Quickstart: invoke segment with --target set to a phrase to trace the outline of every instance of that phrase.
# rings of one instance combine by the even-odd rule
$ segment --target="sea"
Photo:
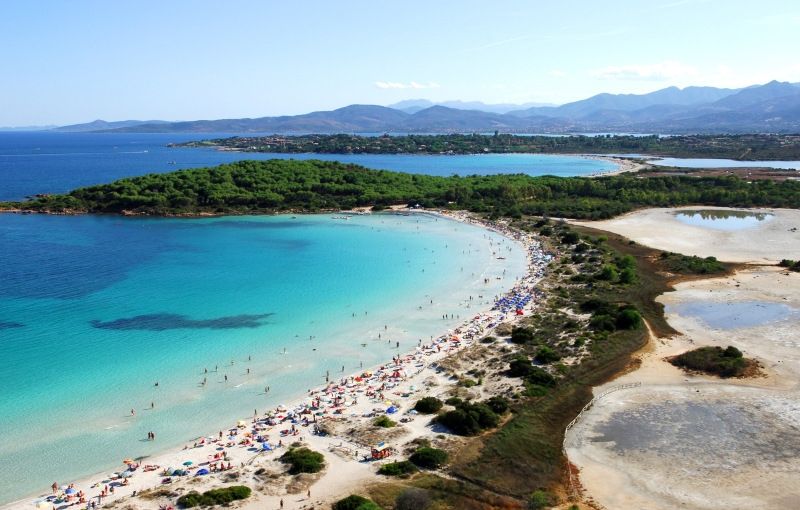
[[[173,148],[166,145],[193,140],[235,136],[229,133],[174,134],[67,133],[47,132],[0,132],[0,200],[17,200],[40,193],[62,193],[80,187],[109,182],[122,178],[152,173],[163,173],[187,168],[206,167],[246,159],[311,159],[332,160],[362,165],[371,168],[435,175],[458,175],[512,173],[565,176],[589,175],[615,170],[617,166],[611,161],[573,156],[529,154],[450,155],[286,154],[224,152],[209,148]]]
[[[142,218],[0,214],[0,430],[0,505],[46,492],[52,482],[66,483],[95,473],[120,470],[122,459],[147,456],[172,448],[294,399],[333,378],[379,364],[457,326],[514,284],[525,271],[525,253],[516,243],[487,230],[422,213],[410,215],[376,214],[341,219],[328,214],[202,218]],[[218,164],[245,158],[266,159],[277,155],[225,153],[207,149],[169,148],[165,144],[197,138],[189,135],[0,133],[0,199],[18,199],[37,193],[54,193],[134,175]],[[439,175],[520,172],[532,174],[579,175],[614,169],[607,161],[561,156],[353,156],[291,155],[296,158],[338,159],[371,167]],[[148,431],[156,432],[157,441],[146,441]]]

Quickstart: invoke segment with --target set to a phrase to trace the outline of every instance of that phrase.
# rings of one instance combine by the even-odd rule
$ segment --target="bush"
[[[476,435],[486,429],[496,427],[499,422],[499,417],[487,404],[481,403],[474,404],[467,402],[463,402],[454,410],[448,411],[438,417],[437,422],[443,425],[456,434],[466,436]]]
[[[401,461],[388,463],[381,466],[378,471],[379,474],[389,476],[406,476],[414,473],[418,471],[417,467],[411,462],[407,460]]]
[[[532,370],[525,378],[526,382],[533,384],[542,386],[546,387],[550,387],[555,386],[556,382],[555,378],[547,371],[542,368],[531,366]]]
[[[373,425],[380,427],[387,428],[395,427],[398,424],[387,416],[383,415],[378,417],[373,421]]]
[[[602,267],[602,268],[595,276],[596,279],[606,281],[610,281],[612,282],[617,281],[619,275],[616,267],[612,265],[608,264]]]
[[[382,510],[377,504],[370,500],[361,496],[355,495],[351,495],[336,502],[332,506],[332,510]]]
[[[417,412],[425,414],[430,414],[438,412],[443,406],[443,402],[435,397],[428,396],[422,398],[416,402],[414,408]]]
[[[209,490],[201,494],[195,491],[192,491],[178,498],[177,505],[182,508],[190,508],[198,506],[203,506],[226,505],[234,501],[245,499],[251,495],[251,488],[244,486],[231,486],[223,488]]]
[[[542,364],[548,364],[560,360],[561,356],[555,351],[551,348],[547,346],[541,346],[537,351],[536,355],[534,356],[534,360]]]
[[[324,466],[324,457],[321,453],[313,451],[305,447],[300,447],[296,448],[291,448],[279,458],[282,462],[290,465],[289,474],[310,473],[315,473],[321,471]]]
[[[410,456],[409,460],[418,467],[426,469],[436,469],[438,468],[447,462],[449,455],[443,450],[430,447],[422,447],[417,450]]]
[[[496,337],[492,336],[486,336],[479,341],[484,344],[491,344],[495,342],[496,341]]]
[[[749,365],[748,360],[746,360],[740,350],[730,346],[725,349],[716,346],[702,347],[689,351],[674,357],[669,361],[674,365],[686,369],[700,371],[717,375],[721,377],[734,377],[742,375]]]
[[[511,341],[516,344],[523,344],[532,342],[534,339],[534,332],[530,328],[518,327],[513,327],[511,335]]]
[[[534,368],[530,361],[527,357],[523,356],[519,356],[511,361],[509,365],[508,375],[512,377],[526,377],[532,372]]]
[[[625,307],[620,310],[616,318],[615,325],[616,329],[627,330],[636,329],[642,325],[642,318],[638,310],[632,307]]]
[[[501,415],[507,412],[509,408],[509,404],[507,400],[500,396],[493,396],[485,402],[488,407],[494,412],[499,415]]]
[[[628,284],[635,283],[637,279],[637,276],[634,268],[624,268],[619,274],[619,282],[623,284]]]
[[[556,504],[555,498],[550,494],[546,491],[540,489],[533,492],[530,496],[528,500],[528,508],[531,510],[538,510],[546,508],[552,506]]]
[[[457,397],[448,397],[450,398],[446,399],[444,403],[448,405],[455,406],[457,407],[463,403],[463,400]]]

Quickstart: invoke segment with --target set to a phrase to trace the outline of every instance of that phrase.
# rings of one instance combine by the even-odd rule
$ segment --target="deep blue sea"
[[[435,175],[517,173],[566,176],[585,175],[613,170],[616,166],[608,161],[571,156],[536,155],[526,154],[448,156],[430,155],[353,155],[232,153],[205,148],[168,148],[167,143],[230,136],[225,134],[113,134],[81,133],[11,132],[0,134],[0,200],[18,200],[37,193],[60,193],[84,186],[110,182],[120,178],[152,173],[160,173],[189,168],[211,166],[243,159],[313,159],[336,160],[374,168]]]

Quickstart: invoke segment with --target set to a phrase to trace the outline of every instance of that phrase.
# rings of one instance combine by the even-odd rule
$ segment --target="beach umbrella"
[[[65,490],[65,494],[71,495],[77,492],[74,488],[73,488],[70,487]]]
[[[191,466],[193,463],[193,461],[188,461],[188,460],[182,463],[185,466]]]
[[[122,463],[126,465],[131,464],[135,462],[133,459],[127,458],[123,460]]]
[[[205,475],[209,474],[209,470],[205,468],[202,468],[196,472],[196,476]]]

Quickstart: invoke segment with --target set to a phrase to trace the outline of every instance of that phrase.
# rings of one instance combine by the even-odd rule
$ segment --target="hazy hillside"
[[[436,133],[465,132],[557,133],[588,132],[700,133],[800,132],[800,113],[797,106],[800,99],[800,88],[795,84],[774,81],[763,85],[737,89],[706,87],[667,88],[644,94],[601,94],[559,106],[535,106],[526,109],[507,111],[515,105],[490,105],[455,101],[438,105],[426,100],[408,100],[387,107],[374,105],[352,105],[330,111],[317,111],[301,115],[236,119],[204,120],[181,122],[145,121],[95,122],[57,128],[61,131],[167,132],[306,133],[372,133],[383,132]]]

